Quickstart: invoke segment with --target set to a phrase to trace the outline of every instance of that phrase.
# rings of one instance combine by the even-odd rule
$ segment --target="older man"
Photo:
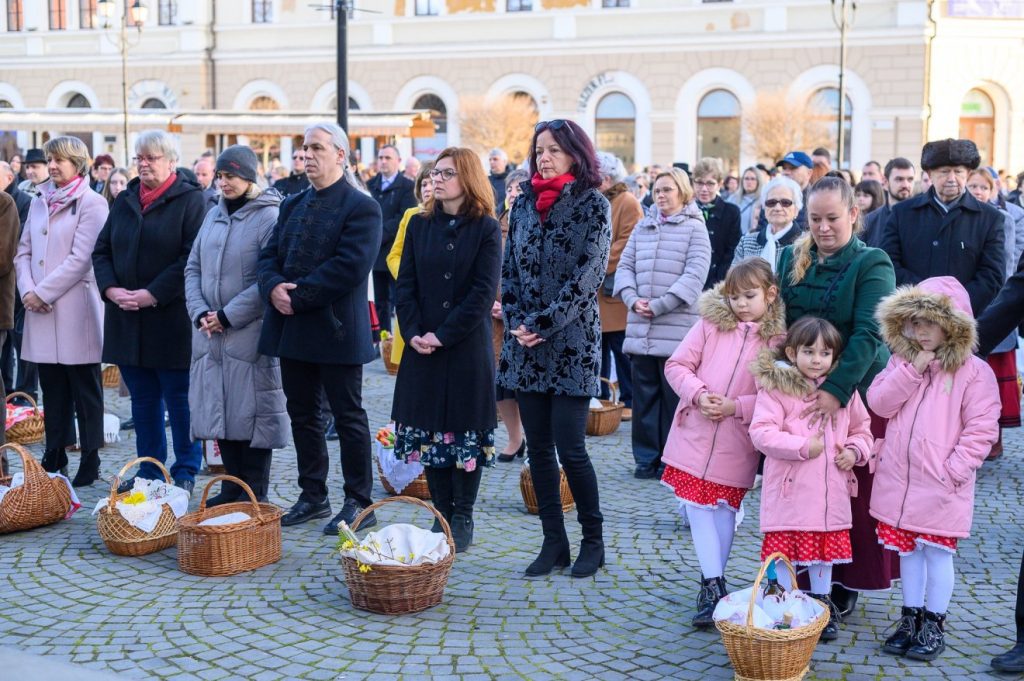
[[[494,148],[489,153],[488,158],[488,162],[490,170],[489,179],[495,198],[495,207],[496,213],[501,214],[503,209],[505,197],[505,181],[510,170],[508,157],[505,151],[500,148]]]
[[[864,228],[859,238],[868,245],[874,247],[881,247],[884,228],[888,221],[893,206],[911,197],[915,180],[915,168],[911,161],[902,157],[896,157],[887,162],[884,170],[885,176],[886,201],[878,208],[868,214],[864,219]]]
[[[876,161],[873,160],[869,161],[863,166],[862,171],[861,181],[873,180],[882,184],[884,181],[883,171],[881,165]]]
[[[23,164],[23,169],[26,179],[18,185],[18,188],[35,198],[39,193],[39,187],[50,179],[47,168],[47,162],[42,150],[37,148],[27,150]]]
[[[306,175],[303,149],[299,148],[292,151],[292,167],[288,177],[280,179],[274,183],[273,188],[280,192],[283,196],[288,196],[299,193],[309,186],[310,182]]]
[[[380,207],[383,221],[383,233],[380,251],[373,267],[374,300],[381,330],[391,331],[394,280],[387,268],[385,260],[395,240],[400,222],[406,210],[418,205],[414,194],[414,182],[400,173],[401,159],[399,150],[394,145],[383,145],[378,152],[377,161],[378,172],[367,184],[367,188]]]
[[[420,160],[414,156],[410,156],[405,160],[403,175],[409,179],[415,182],[416,179],[422,167]]]
[[[201,188],[206,210],[208,211],[218,204],[219,200],[219,193],[214,183],[214,170],[215,162],[213,156],[205,154],[197,160],[193,166],[193,173]]]

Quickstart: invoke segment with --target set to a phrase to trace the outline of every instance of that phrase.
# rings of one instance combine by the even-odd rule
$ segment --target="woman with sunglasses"
[[[498,369],[500,385],[517,393],[544,538],[539,557],[525,570],[528,576],[543,575],[570,566],[570,547],[564,524],[559,491],[559,460],[564,468],[575,502],[584,540],[571,574],[575,577],[593,576],[605,560],[597,478],[584,444],[590,398],[598,394],[601,359],[601,332],[597,295],[605,275],[611,236],[610,202],[599,192],[601,179],[593,146],[583,129],[571,121],[555,120],[536,124],[528,163],[532,177],[511,207],[502,273],[502,309],[507,330]]]
[[[761,197],[761,209],[767,220],[765,226],[743,236],[736,248],[733,265],[748,257],[759,256],[768,261],[772,268],[773,272],[777,271],[778,260],[783,248],[793,243],[801,234],[800,226],[794,222],[803,207],[803,194],[798,184],[793,180],[784,176],[778,176],[767,183]]]

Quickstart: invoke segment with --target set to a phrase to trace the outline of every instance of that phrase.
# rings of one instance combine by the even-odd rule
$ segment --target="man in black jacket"
[[[495,200],[495,211],[496,215],[500,215],[503,211],[505,198],[505,181],[512,168],[509,167],[509,160],[505,151],[500,148],[495,148],[490,151],[488,158],[490,173],[488,179],[491,185]]]
[[[401,155],[394,145],[386,145],[381,147],[378,153],[378,173],[367,183],[367,187],[380,207],[383,223],[383,233],[380,250],[373,267],[374,302],[379,320],[381,330],[391,331],[392,325],[394,279],[387,268],[386,259],[393,245],[400,221],[407,209],[415,207],[417,203],[414,192],[414,182],[401,173]]]
[[[371,504],[373,476],[368,418],[362,404],[362,365],[374,359],[367,302],[367,279],[381,243],[381,214],[377,203],[360,191],[347,162],[347,135],[334,123],[316,123],[305,130],[304,144],[306,172],[312,186],[284,200],[273,235],[261,252],[258,263],[258,281],[261,297],[268,303],[259,344],[259,353],[280,358],[282,381],[296,451],[301,495],[281,521],[286,526],[332,515],[326,482],[329,466],[320,399],[325,394],[339,434],[345,499],[342,509],[324,528],[325,534],[336,535],[341,520],[351,524],[360,511]],[[364,528],[376,523],[372,513],[362,524]]]
[[[716,158],[702,158],[694,167],[692,173],[695,198],[703,214],[712,248],[711,263],[704,288],[707,289],[723,280],[733,261],[735,250],[741,237],[740,212],[737,206],[722,199],[719,193],[724,177],[724,170],[720,161]]]
[[[893,206],[911,197],[915,176],[915,171],[913,163],[904,157],[897,157],[890,160],[886,165],[884,171],[885,175],[886,201],[878,208],[866,215],[864,219],[864,228],[859,236],[861,240],[871,247],[881,247],[884,230]]]
[[[293,165],[292,169],[288,177],[277,180],[272,187],[286,197],[303,191],[310,183],[306,175],[304,157],[304,152],[301,148],[293,149],[292,156]]]
[[[1004,239],[1004,219],[996,208],[978,201],[965,189],[968,173],[980,165],[980,154],[971,140],[948,139],[927,143],[922,149],[921,168],[929,173],[934,185],[926,192],[893,207],[883,234],[882,246],[889,255],[895,269],[897,285],[916,284],[927,278],[946,275],[955,277],[967,288],[974,314],[980,315],[999,290],[1005,278]]]

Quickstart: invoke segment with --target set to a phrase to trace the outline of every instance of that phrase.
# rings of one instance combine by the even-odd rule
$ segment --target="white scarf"
[[[778,242],[783,237],[792,229],[793,224],[791,223],[776,233],[774,233],[770,224],[766,226],[765,236],[766,243],[760,256],[769,262],[772,272],[776,273]]]

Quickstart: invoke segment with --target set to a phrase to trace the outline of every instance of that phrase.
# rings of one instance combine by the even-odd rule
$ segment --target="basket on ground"
[[[65,518],[71,509],[71,500],[70,491],[66,482],[60,479],[51,479],[29,452],[16,443],[9,443],[0,447],[0,451],[5,450],[15,451],[23,462],[24,482],[21,486],[9,490],[0,502],[0,534],[24,530],[47,525],[57,522]]]
[[[112,481],[107,505],[100,509],[97,516],[97,528],[99,535],[111,553],[121,556],[141,556],[160,551],[175,545],[178,538],[178,526],[177,519],[169,505],[164,504],[156,526],[151,532],[146,532],[130,524],[116,508],[116,503],[131,495],[131,490],[121,493],[116,492],[122,477],[134,465],[146,462],[156,465],[162,472],[167,483],[173,484],[169,473],[161,462],[151,457],[140,457],[126,463]]]
[[[539,506],[532,479],[531,471],[528,460],[522,467],[520,475],[520,490],[528,512],[535,515],[539,514]],[[563,514],[571,511],[574,506],[574,501],[564,469],[559,465],[560,485],[560,496]]]
[[[198,510],[179,518],[178,555],[179,570],[190,574],[205,576],[226,576],[252,570],[278,561],[281,556],[281,518],[283,511],[272,503],[258,503],[251,489],[244,481],[229,475],[218,475],[206,484]],[[251,501],[233,502],[207,509],[206,503],[209,492],[215,482],[227,479],[242,488]],[[246,512],[251,518],[242,522],[225,525],[199,525],[205,520],[235,512]]]
[[[431,496],[426,478],[425,473],[421,473],[418,477],[407,485],[400,493],[403,496],[408,496],[424,500],[430,500]],[[386,492],[390,495],[394,496],[399,494],[385,476],[379,461],[376,462],[379,478]]]
[[[102,386],[105,388],[117,388],[120,383],[121,376],[118,365],[108,364],[102,370]]]
[[[354,532],[368,514],[388,503],[407,503],[427,509],[437,518],[445,535],[449,548],[449,554],[440,562],[406,566],[374,565],[369,572],[361,572],[354,558],[342,556],[342,566],[351,601],[354,607],[379,614],[396,615],[420,612],[441,602],[455,556],[455,547],[450,528],[443,516],[430,505],[419,499],[406,496],[397,496],[380,500],[363,510],[355,519],[352,526]]]
[[[776,552],[766,558],[753,585],[746,625],[725,621],[716,621],[716,626],[735,670],[737,679],[748,680],[795,681],[801,679],[806,675],[811,657],[829,617],[827,606],[815,621],[805,626],[787,630],[777,630],[763,629],[753,626],[753,609],[760,586],[771,560],[781,560],[789,570],[793,584],[797,583],[795,570],[784,554]]]
[[[21,397],[28,400],[33,411],[32,415],[12,425],[6,432],[6,442],[26,445],[42,442],[44,435],[44,417],[35,400],[29,395],[23,392],[13,392],[6,397],[8,404],[14,397]]]
[[[392,362],[391,358],[394,340],[392,336],[386,338],[382,338],[379,344],[381,357],[388,374],[397,376],[399,364]]]
[[[620,426],[625,405],[617,401],[618,393],[616,384],[602,377],[601,380],[609,385],[611,400],[600,400],[601,408],[590,408],[588,415],[586,429],[587,435],[596,436],[604,436],[615,432]]]

